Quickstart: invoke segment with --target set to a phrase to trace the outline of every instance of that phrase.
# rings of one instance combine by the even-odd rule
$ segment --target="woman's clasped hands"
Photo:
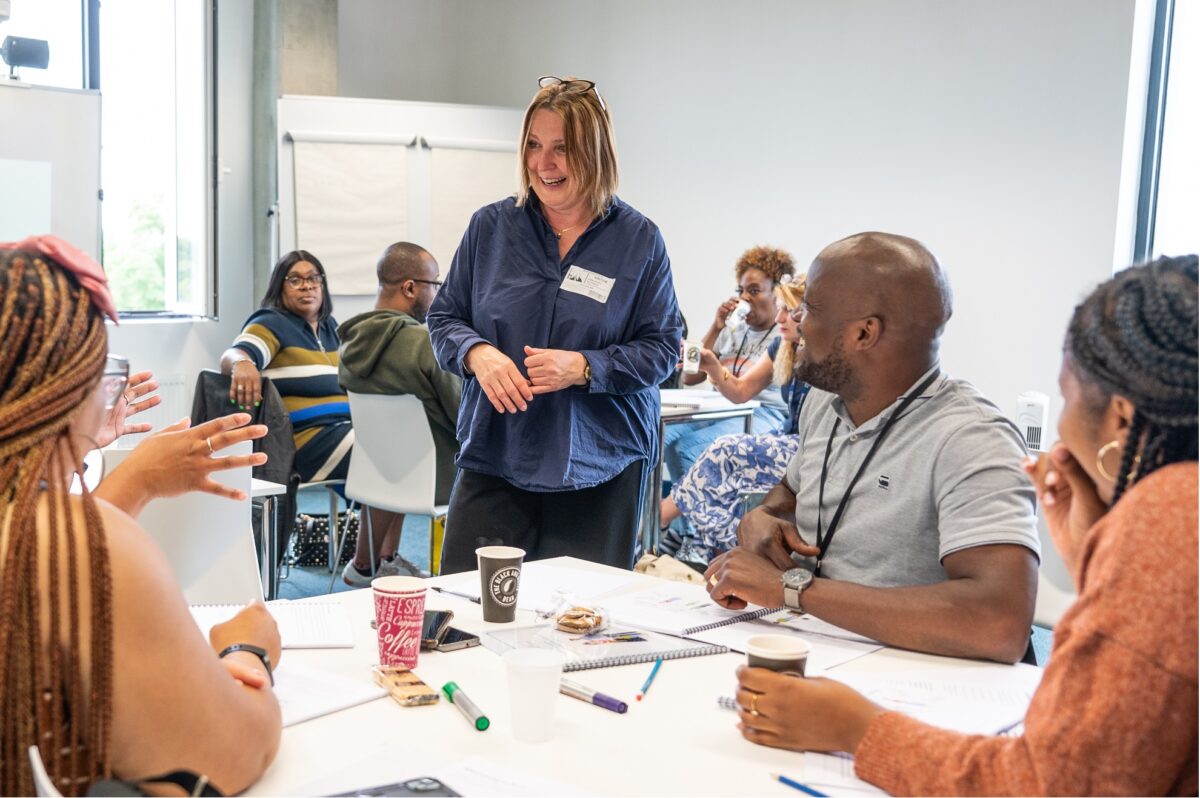
[[[584,356],[577,352],[553,349],[542,349],[526,346],[524,363],[528,376],[522,373],[512,359],[491,344],[477,344],[468,351],[465,360],[466,369],[472,373],[495,410],[501,414],[525,411],[535,396],[555,392],[571,386],[585,384],[584,371],[586,364]]]

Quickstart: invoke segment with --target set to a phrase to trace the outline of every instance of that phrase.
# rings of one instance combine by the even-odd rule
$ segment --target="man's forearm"
[[[1032,606],[1025,610],[1020,601],[1000,599],[981,593],[975,580],[967,578],[951,579],[937,584],[906,587],[878,588],[818,577],[802,594],[801,603],[805,611],[827,622],[890,646],[943,655],[1014,662],[1020,659],[1026,649],[1032,617]]]

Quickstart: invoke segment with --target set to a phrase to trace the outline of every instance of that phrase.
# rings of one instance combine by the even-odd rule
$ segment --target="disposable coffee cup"
[[[481,585],[481,603],[483,620],[487,622],[512,622],[515,617],[521,567],[525,551],[519,548],[506,546],[487,546],[476,549]]]
[[[380,665],[413,669],[417,664],[420,646],[426,594],[426,585],[423,579],[406,576],[390,576],[373,579],[371,584],[374,600]]]
[[[683,345],[683,359],[682,372],[689,374],[695,374],[699,372],[700,368],[701,354],[702,346],[700,342],[684,340]]]
[[[554,716],[558,698],[564,658],[560,652],[547,649],[524,648],[507,651],[501,656],[506,668],[510,696],[511,726],[514,738],[521,741],[538,743],[550,740],[554,735]]]
[[[752,667],[761,667],[787,675],[801,677],[805,675],[806,662],[810,649],[809,645],[801,639],[792,636],[767,634],[752,636],[746,643],[747,664]]]

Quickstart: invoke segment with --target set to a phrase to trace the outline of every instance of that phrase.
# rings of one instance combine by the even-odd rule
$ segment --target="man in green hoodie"
[[[415,244],[400,242],[387,247],[377,264],[378,291],[374,310],[352,317],[337,329],[341,341],[339,381],[345,391],[368,394],[412,394],[422,401],[435,443],[437,459],[436,503],[447,504],[455,473],[454,459],[459,450],[456,428],[462,386],[459,377],[441,370],[435,359],[424,319],[440,285],[438,264],[430,253]],[[375,575],[425,575],[397,554],[404,515],[371,508],[371,526],[375,552],[386,556],[377,566]],[[369,587],[371,576],[370,555],[365,535],[359,536],[354,559],[346,565],[342,580],[355,587]]]

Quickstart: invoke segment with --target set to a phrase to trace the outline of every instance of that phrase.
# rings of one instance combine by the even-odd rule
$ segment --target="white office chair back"
[[[253,598],[262,598],[262,585],[252,528],[250,499],[236,501],[206,493],[194,492],[175,497],[156,499],[149,503],[138,518],[139,523],[155,539],[171,566],[189,604],[241,604]],[[249,497],[251,492],[251,467],[212,472],[211,477],[217,482],[240,489]],[[105,453],[106,466],[110,472],[131,450],[108,449]],[[250,441],[222,450],[220,456],[251,454]]]
[[[1074,602],[1076,597],[1072,578],[1056,549],[1039,506],[1037,517],[1041,551],[1041,560],[1038,576],[1038,589],[1034,617],[1034,624],[1053,630],[1062,616]]]
[[[355,440],[345,487],[347,497],[363,504],[398,513],[433,516],[444,512],[444,507],[435,506],[436,473],[437,469],[435,446],[422,401],[411,395],[358,394],[351,392],[348,396],[355,433]]]
[[[28,752],[36,793],[39,797],[61,798],[62,793],[57,790],[45,768],[38,746],[30,746]]]

